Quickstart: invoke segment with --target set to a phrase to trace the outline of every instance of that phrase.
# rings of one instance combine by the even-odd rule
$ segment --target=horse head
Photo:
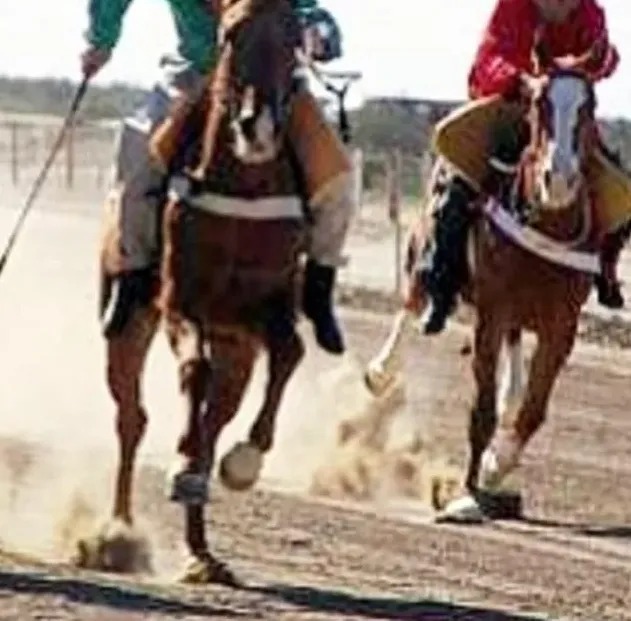
[[[555,211],[566,209],[575,204],[584,189],[586,162],[595,145],[595,109],[596,103],[593,85],[587,73],[580,68],[585,61],[583,57],[556,59],[545,72],[540,88],[530,94],[528,122],[530,132],[530,143],[526,153],[525,166],[530,167],[525,176],[530,179],[530,202],[542,210]]]
[[[214,114],[221,113],[230,133],[233,155],[245,165],[263,164],[274,159],[281,147],[283,135],[289,115],[291,95],[295,87],[294,77],[297,64],[295,50],[301,46],[301,29],[289,0],[223,0],[217,3],[220,24],[219,33],[219,58],[212,88]]]

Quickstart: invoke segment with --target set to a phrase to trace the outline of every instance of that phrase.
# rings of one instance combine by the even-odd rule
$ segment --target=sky
[[[452,100],[464,98],[467,72],[479,38],[496,0],[321,0],[321,4],[336,16],[344,33],[345,58],[333,64],[331,68],[362,71],[363,79],[352,89],[354,103],[371,96],[402,96]],[[84,46],[83,35],[87,22],[87,0],[0,0],[0,74],[79,78],[79,55]],[[133,0],[125,19],[123,35],[111,62],[98,78],[99,83],[122,81],[148,86],[158,77],[158,60],[162,54],[175,48],[175,37],[166,0]],[[608,13],[610,37],[618,46],[622,58],[618,74],[598,86],[600,115],[631,117],[631,27],[630,0],[599,0]]]

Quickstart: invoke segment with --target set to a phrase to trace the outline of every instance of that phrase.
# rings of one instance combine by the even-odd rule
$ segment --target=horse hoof
[[[185,466],[178,466],[167,477],[167,496],[170,501],[188,506],[197,506],[206,504],[209,500],[208,483],[209,483],[208,476],[204,474],[187,470]]]
[[[489,519],[496,520],[518,520],[523,518],[523,499],[520,491],[506,490],[481,490],[476,491],[476,499],[483,512]]]
[[[486,521],[487,517],[482,507],[476,498],[469,494],[467,494],[456,499],[447,504],[445,508],[435,516],[435,523],[470,524],[480,524]]]
[[[228,566],[209,555],[201,557],[195,557],[189,564],[181,578],[180,582],[193,585],[214,584],[219,584],[231,587],[238,588],[243,586],[236,576]]]
[[[84,569],[117,573],[150,573],[152,569],[150,546],[149,541],[129,525],[121,520],[114,520],[104,525],[94,536],[79,539],[76,544],[75,554],[71,560],[73,565],[79,568]]]
[[[384,394],[390,386],[392,386],[395,380],[395,375],[386,371],[381,364],[372,362],[374,363],[370,363],[364,374],[364,381],[369,391],[376,397],[378,397]]]
[[[258,479],[263,465],[263,454],[260,449],[248,442],[239,442],[223,457],[220,463],[219,472],[222,483],[228,488],[235,491],[243,491],[252,487]]]

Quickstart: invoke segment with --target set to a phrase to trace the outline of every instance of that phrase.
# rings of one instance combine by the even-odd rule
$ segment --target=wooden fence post
[[[10,159],[11,177],[13,185],[16,186],[19,184],[19,153],[18,130],[18,122],[13,122],[9,124],[10,138]]]
[[[74,154],[75,132],[74,125],[70,123],[66,136],[66,173],[65,177],[66,187],[68,189],[72,188],[74,183],[74,173],[75,159]]]
[[[391,155],[388,161],[388,203],[389,217],[395,228],[394,242],[395,246],[394,258],[395,266],[395,294],[399,293],[401,289],[401,267],[402,259],[401,255],[402,251],[401,245],[402,241],[402,229],[400,216],[401,204],[402,160],[401,150],[397,149]]]

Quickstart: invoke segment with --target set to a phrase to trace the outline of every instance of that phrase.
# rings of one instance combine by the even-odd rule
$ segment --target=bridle
[[[209,96],[210,107],[203,134],[198,164],[189,172],[190,176],[197,181],[203,181],[213,159],[221,122],[228,113],[231,124],[237,120],[237,105],[235,84],[230,71],[231,63],[235,50],[235,37],[239,27],[246,19],[250,18],[257,7],[257,0],[239,0],[229,5],[230,0],[218,0],[212,4],[220,16],[218,31],[218,61],[206,92]],[[280,119],[287,120],[295,88],[289,88],[278,105]],[[286,123],[281,123],[281,128],[275,139],[275,151],[279,152],[286,140]]]
[[[546,96],[547,86],[529,100],[528,115],[528,124],[530,136],[530,140],[523,152],[518,165],[517,174],[511,191],[510,202],[525,223],[534,224],[545,212],[537,189],[536,176],[536,165],[542,145],[544,117],[543,100]],[[584,206],[581,215],[581,226],[573,239],[563,243],[569,247],[578,247],[586,242],[590,234],[592,223],[592,216],[590,202],[587,189],[583,186],[575,202]],[[578,71],[564,69],[551,72],[549,82],[557,78],[567,76],[574,76],[585,80],[585,75]],[[595,108],[595,98],[592,87],[588,82],[588,100],[586,104],[591,114]]]

